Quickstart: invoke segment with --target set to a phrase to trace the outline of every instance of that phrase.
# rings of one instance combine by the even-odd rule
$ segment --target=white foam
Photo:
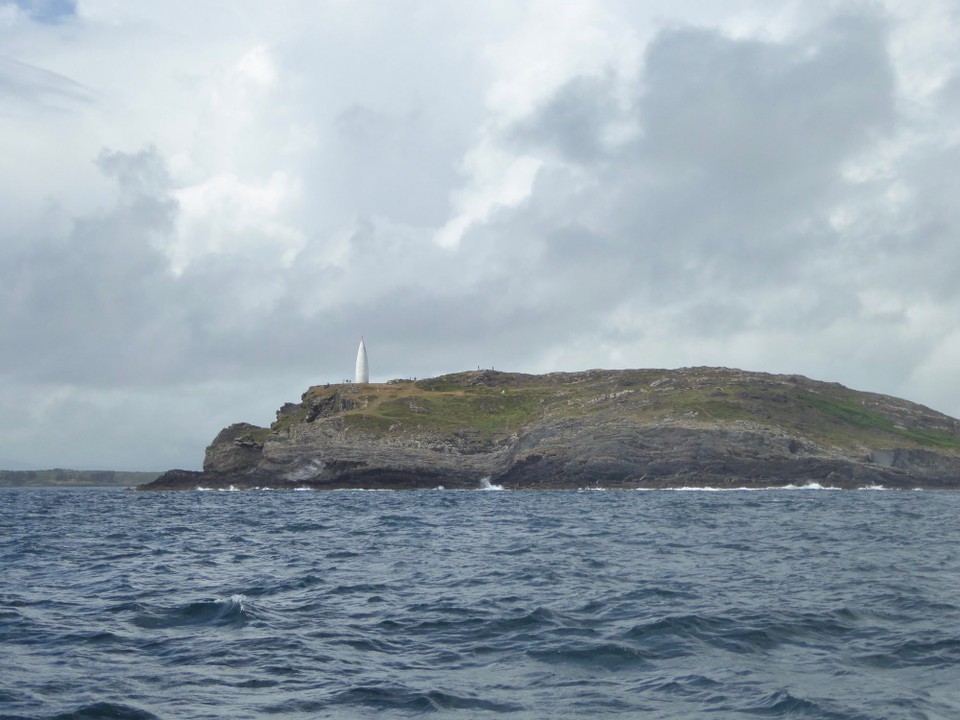
[[[812,482],[804,485],[797,485],[791,484],[783,486],[749,487],[727,487],[723,488],[710,486],[687,486],[676,488],[637,488],[638,491],[665,490],[677,492],[745,492],[768,491],[791,490],[824,490],[828,491],[841,490],[842,488],[830,486],[823,486],[816,482]],[[878,487],[870,489],[883,489]]]
[[[217,603],[228,607],[233,606],[237,606],[241,611],[245,610],[245,605],[246,597],[242,594],[234,594],[228,598],[224,597],[216,598]]]
[[[346,493],[367,492],[402,492],[398,490],[387,488],[337,488],[329,490],[329,492],[342,492]]]
[[[873,491],[884,490],[888,489],[881,485],[875,484],[876,485],[858,487],[857,490],[866,490]]]
[[[831,486],[823,486],[816,482],[812,482],[802,486],[792,485],[783,486],[782,489],[789,490],[841,490],[842,488]],[[767,488],[770,489],[779,489],[777,488]]]
[[[480,484],[481,482],[480,489],[484,491],[503,491],[504,487],[500,485],[491,484],[489,476],[481,479]]]

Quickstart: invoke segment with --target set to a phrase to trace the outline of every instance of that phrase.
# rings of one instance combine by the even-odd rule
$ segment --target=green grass
[[[909,440],[921,446],[945,449],[960,449],[960,439],[943,431],[919,429],[908,429],[898,426],[886,416],[857,404],[805,393],[800,395],[801,400],[821,413],[841,423],[864,430],[889,434],[900,438]]]
[[[416,393],[411,396],[383,400],[375,407],[370,407],[354,413],[369,416],[378,416],[403,429],[416,428],[442,431],[463,429],[477,431],[486,437],[500,432],[517,430],[537,416],[540,398],[537,393],[510,389],[475,388],[465,389],[456,385],[456,391],[431,391]]]
[[[256,443],[262,445],[270,436],[273,432],[273,428],[259,428],[251,429],[247,431],[235,438],[235,441]]]
[[[270,425],[270,430],[277,431],[285,430],[302,422],[306,419],[308,412],[307,408],[301,405],[294,411],[281,413],[277,420]]]
[[[370,414],[354,411],[343,415],[344,427],[359,430],[368,433],[376,433],[380,434],[389,432],[395,424],[390,418],[376,414]]]
[[[706,420],[731,420],[746,419],[750,417],[741,404],[732,400],[705,398],[698,401],[691,401],[680,407],[683,412],[689,411],[698,412],[698,418]]]

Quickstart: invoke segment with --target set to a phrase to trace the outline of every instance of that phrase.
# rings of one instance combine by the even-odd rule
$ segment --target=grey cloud
[[[511,137],[527,137],[537,144],[556,142],[565,156],[582,162],[591,147],[598,167],[588,172],[590,183],[575,175],[569,179],[587,189],[573,192],[558,183],[537,185],[536,191],[556,195],[556,201],[538,195],[530,202],[543,206],[541,220],[559,227],[574,227],[588,217],[594,239],[580,243],[565,243],[564,232],[553,230],[548,255],[576,266],[606,256],[637,271],[641,294],[671,301],[704,287],[714,292],[746,292],[792,280],[815,253],[829,252],[836,238],[824,221],[831,203],[844,194],[841,166],[896,123],[893,80],[886,54],[884,25],[869,17],[836,19],[809,37],[785,44],[729,39],[714,31],[685,29],[664,31],[649,47],[634,111],[643,134],[612,157],[582,138],[599,136],[608,116],[593,109],[616,105],[596,99],[610,81],[579,78],[558,93],[560,107],[571,97],[589,97],[578,123],[556,122],[548,113],[557,103],[551,99],[537,115],[539,126],[525,126]],[[635,287],[623,286],[623,295],[636,293]]]
[[[121,202],[109,213],[76,220],[66,239],[39,238],[12,254],[0,270],[3,301],[0,329],[8,352],[3,355],[2,369],[36,379],[124,385],[142,379],[154,362],[153,347],[169,339],[169,305],[172,295],[166,260],[153,244],[172,230],[177,205],[157,189],[163,182],[163,164],[155,150],[146,150],[134,155],[104,152],[98,163],[121,181]]]
[[[567,82],[556,92],[529,118],[521,120],[507,135],[515,144],[534,148],[541,152],[557,151],[562,158],[576,163],[589,164],[608,158],[609,152],[603,141],[604,129],[612,122],[620,119],[621,112],[615,97],[615,79],[611,73],[600,77],[577,77]]]
[[[803,255],[818,238],[804,231],[812,219],[816,223],[831,202],[843,192],[840,165],[865,148],[877,133],[895,122],[894,84],[885,52],[883,28],[874,21],[846,19],[823,27],[814,37],[795,44],[775,44],[730,40],[700,31],[679,31],[660,37],[647,53],[646,88],[639,103],[644,135],[637,152],[642,160],[652,163],[652,211],[667,210],[659,222],[673,234],[672,241],[710,255],[730,253],[742,268],[754,257],[767,268],[782,250],[795,257]]]
[[[162,200],[171,188],[171,183],[164,159],[155,147],[151,146],[134,153],[127,153],[105,149],[101,152],[96,161],[97,165],[105,175],[117,179],[123,202],[128,204],[142,201],[159,202],[169,207],[169,201]]]
[[[868,143],[876,131],[894,123],[893,83],[885,43],[884,25],[870,18],[850,17],[832,21],[799,42],[784,44],[729,39],[704,30],[683,30],[662,34],[649,48],[641,110],[647,141],[643,147],[648,156],[664,164],[691,168],[711,174],[720,173],[741,188],[759,190],[773,175],[790,184],[786,189],[802,191],[823,180],[823,171],[835,168],[837,162]]]
[[[457,164],[468,146],[469,136],[453,132],[434,118],[435,108],[428,103],[421,103],[409,112],[399,114],[376,110],[358,102],[341,111],[333,122],[339,140],[329,159],[337,169],[331,178],[336,184],[329,191],[351,205],[360,216],[386,216],[398,222],[414,225],[442,225],[447,208],[447,189],[457,181]]]
[[[910,193],[909,211],[891,220],[886,232],[879,257],[888,286],[939,302],[960,302],[960,284],[957,280],[956,270],[960,265],[960,212],[956,202],[960,188],[956,170],[960,161],[960,150],[955,146],[946,147],[934,146],[916,155],[903,165],[898,178]]]

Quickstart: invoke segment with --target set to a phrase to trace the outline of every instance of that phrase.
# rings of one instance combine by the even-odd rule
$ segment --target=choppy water
[[[274,492],[154,494],[117,490],[20,490],[0,490],[0,718],[338,718],[435,716],[465,718],[701,717],[726,718],[960,718],[960,493],[821,491],[691,492]]]

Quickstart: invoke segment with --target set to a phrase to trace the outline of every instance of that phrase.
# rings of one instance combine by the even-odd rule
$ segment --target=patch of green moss
[[[830,399],[820,396],[809,394],[801,394],[801,399],[809,405],[814,407],[822,413],[842,422],[861,428],[889,432],[893,432],[897,429],[893,422],[881,414],[855,404]]]
[[[488,436],[494,433],[515,430],[536,417],[540,407],[540,395],[534,392],[488,388],[471,388],[466,390],[455,385],[456,391],[439,392],[435,391],[424,392],[410,396],[384,400],[374,408],[368,408],[369,412],[403,428],[420,428],[441,431],[461,429],[471,429]]]
[[[909,430],[897,428],[897,434],[901,436],[912,440],[921,446],[938,448],[939,449],[960,449],[960,440],[952,435],[941,431],[929,430]]]
[[[285,430],[302,422],[306,419],[308,413],[307,409],[301,405],[295,410],[281,413],[277,419],[270,427],[270,430],[275,431]]]
[[[922,446],[946,449],[960,449],[960,439],[948,433],[941,431],[921,429],[908,429],[898,426],[884,415],[857,404],[805,393],[800,395],[800,399],[820,412],[843,424],[869,431],[882,432],[911,441]]]
[[[270,435],[272,432],[271,428],[258,428],[249,430],[236,438],[234,441],[254,443],[262,445]]]
[[[395,423],[390,418],[380,415],[361,412],[350,412],[343,416],[344,427],[360,430],[369,433],[375,433],[379,434],[388,432]]]
[[[451,381],[446,375],[440,377],[417,381],[413,383],[416,388],[423,391],[442,392],[447,392],[461,390],[463,386]]]
[[[750,416],[739,403],[731,400],[705,398],[698,403],[690,403],[690,410],[697,411],[703,419],[722,420],[728,420],[743,419]]]

